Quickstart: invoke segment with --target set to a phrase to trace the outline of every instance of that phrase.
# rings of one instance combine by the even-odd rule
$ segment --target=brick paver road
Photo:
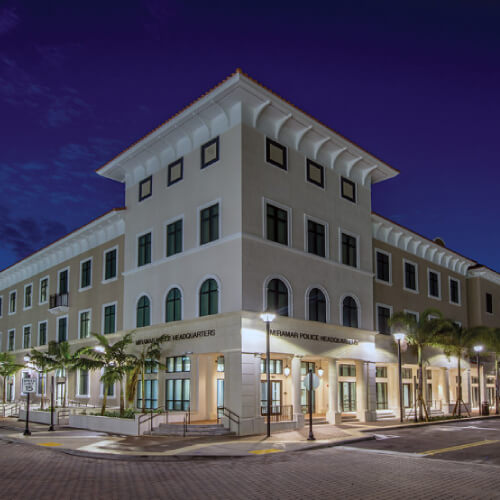
[[[252,499],[281,498],[286,499],[361,498],[380,499],[403,498],[419,499],[426,498],[480,499],[500,498],[500,476],[498,467],[479,464],[465,464],[398,455],[386,455],[358,450],[326,449],[296,453],[286,453],[238,459],[196,460],[181,462],[163,462],[108,460],[79,457],[36,447],[13,443],[0,442],[0,497],[4,499],[152,499]]]

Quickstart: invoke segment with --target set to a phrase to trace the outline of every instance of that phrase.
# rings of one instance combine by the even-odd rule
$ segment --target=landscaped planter
[[[150,425],[149,416],[137,414],[134,419],[127,419],[123,418],[88,415],[75,415],[71,414],[69,418],[69,427],[98,431],[116,434],[136,436],[141,435],[150,430]],[[154,427],[165,421],[165,414],[154,414]]]
[[[51,411],[46,411],[30,410],[29,417],[30,422],[38,423],[43,424],[50,425],[51,421]],[[67,417],[65,422],[59,422],[59,409],[54,409],[54,425],[63,424],[67,424]],[[19,420],[24,421],[26,420],[26,410],[20,408],[19,413]]]

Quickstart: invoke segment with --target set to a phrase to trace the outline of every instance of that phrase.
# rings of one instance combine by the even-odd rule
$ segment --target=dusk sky
[[[441,236],[448,247],[500,272],[500,222],[499,185],[500,139],[500,3],[492,0],[395,2],[374,1],[285,2],[169,1],[0,1],[0,211],[0,270],[124,202],[123,185],[98,176],[94,170],[233,72],[237,67],[401,172],[395,179],[373,186],[373,210],[428,237]]]

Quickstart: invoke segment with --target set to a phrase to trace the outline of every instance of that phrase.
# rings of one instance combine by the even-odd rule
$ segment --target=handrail
[[[168,415],[168,411],[164,411],[164,412],[157,410],[165,410],[165,406],[160,406],[154,409],[150,407],[149,412],[146,412],[139,415],[138,424],[139,428],[138,431],[140,428],[141,424],[145,422],[150,421],[150,431],[152,434],[153,428],[153,422],[154,418],[164,414]]]
[[[240,433],[240,416],[233,411],[226,407],[222,407],[217,409],[222,410],[223,414],[223,416],[228,418],[231,421],[237,424],[238,428],[238,436]],[[221,418],[218,414],[217,417],[217,421],[219,422]]]

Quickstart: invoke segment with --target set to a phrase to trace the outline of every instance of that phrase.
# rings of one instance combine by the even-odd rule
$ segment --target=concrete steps
[[[186,435],[193,436],[210,436],[233,435],[236,433],[230,431],[219,424],[187,424]],[[180,423],[178,424],[162,424],[157,428],[153,430],[152,435],[184,435],[184,425]]]

